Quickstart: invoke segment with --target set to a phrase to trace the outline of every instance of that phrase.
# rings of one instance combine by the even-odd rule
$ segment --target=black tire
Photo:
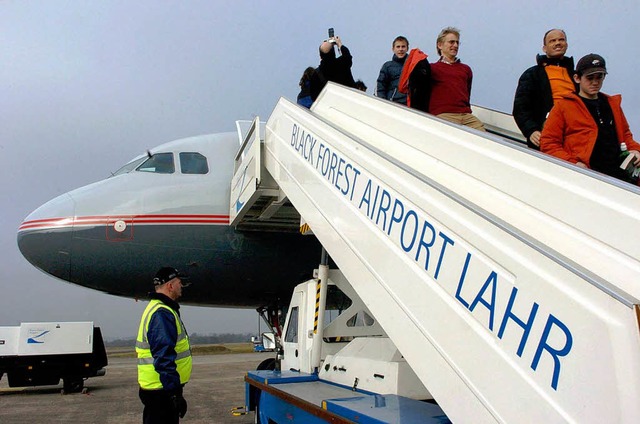
[[[65,394],[79,392],[83,391],[84,385],[84,378],[63,378],[63,391]]]
[[[258,365],[257,370],[275,370],[276,363],[276,359],[274,358],[269,358],[264,360]]]
[[[29,386],[29,382],[24,374],[17,371],[12,371],[14,372],[9,372],[7,373],[8,377],[8,383],[9,387],[24,387]]]

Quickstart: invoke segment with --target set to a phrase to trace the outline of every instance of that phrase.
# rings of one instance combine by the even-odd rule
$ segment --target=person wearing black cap
[[[180,317],[178,300],[181,296],[183,287],[187,286],[187,276],[172,267],[163,267],[158,270],[153,281],[155,292],[150,294],[151,300],[142,315],[136,342],[136,349],[138,360],[138,368],[139,396],[144,406],[143,423],[148,424],[166,423],[171,424],[177,423],[186,414],[187,404],[183,396],[183,386],[189,381],[192,367],[191,353],[187,331]]]
[[[562,97],[552,109],[542,132],[540,147],[541,151],[571,162],[580,167],[591,169],[627,181],[627,174],[620,168],[622,143],[626,144],[629,154],[634,156],[633,165],[640,165],[640,145],[634,140],[625,116],[621,108],[621,95],[610,96],[600,92],[607,73],[605,60],[601,55],[589,54],[579,60],[573,79],[578,86],[578,93],[570,93]]]

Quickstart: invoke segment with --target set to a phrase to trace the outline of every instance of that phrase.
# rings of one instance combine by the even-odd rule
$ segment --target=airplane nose
[[[18,247],[24,257],[33,265],[48,274],[68,281],[70,276],[71,244],[73,229],[75,209],[75,204],[72,197],[67,193],[44,204],[29,215],[19,227],[17,238]]]

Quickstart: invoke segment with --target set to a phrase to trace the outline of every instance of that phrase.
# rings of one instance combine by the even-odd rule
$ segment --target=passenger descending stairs
[[[267,123],[264,143],[254,142],[261,164],[255,171],[267,175],[276,199],[287,199],[310,227],[372,313],[453,422],[464,423],[640,422],[640,334],[639,329],[640,269],[640,191],[636,188],[577,168],[498,137],[460,127],[344,87],[329,83],[310,111],[281,98]]]

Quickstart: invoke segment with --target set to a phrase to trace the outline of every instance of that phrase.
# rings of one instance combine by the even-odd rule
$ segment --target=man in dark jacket
[[[376,96],[382,98],[406,105],[406,94],[398,91],[398,85],[404,64],[407,58],[409,43],[406,37],[402,36],[398,36],[393,40],[392,47],[393,55],[392,60],[386,62],[382,65],[377,82]]]
[[[575,91],[576,87],[573,81],[574,65],[573,58],[565,56],[568,45],[565,32],[560,29],[551,29],[544,34],[542,49],[545,55],[537,55],[537,64],[524,72],[519,80],[515,95],[513,107],[513,116],[522,133],[527,140],[527,144],[530,148],[539,149],[542,128],[549,112],[553,106],[554,100],[558,100],[564,95]]]
[[[340,37],[336,36],[326,41],[321,44],[319,49],[321,61],[319,66],[311,77],[310,86],[310,92],[312,100],[315,101],[328,81],[344,85],[348,87],[355,87],[355,82],[351,72],[352,62],[352,57],[348,48],[342,44]]]
[[[187,404],[183,396],[183,386],[189,381],[192,367],[191,351],[187,331],[181,319],[177,300],[182,294],[182,288],[186,286],[186,276],[173,267],[163,267],[157,272],[153,281],[155,292],[150,295],[151,299],[141,317],[136,344],[138,367],[139,397],[144,405],[143,424],[177,424],[187,411]]]

